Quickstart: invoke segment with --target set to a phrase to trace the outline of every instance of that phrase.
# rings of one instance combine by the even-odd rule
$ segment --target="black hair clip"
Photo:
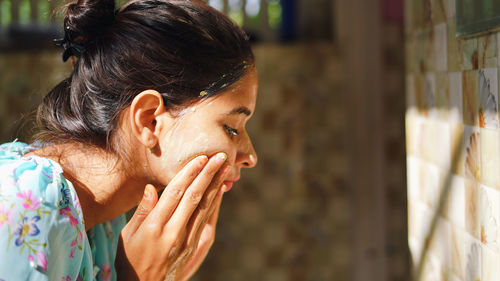
[[[82,42],[83,35],[82,37],[68,26],[68,16],[64,20],[64,37],[59,39],[54,39],[53,41],[56,46],[64,47],[64,51],[62,55],[63,62],[66,62],[69,57],[74,56],[79,58],[84,50],[84,46],[78,43]]]
[[[74,56],[79,58],[84,49],[85,48],[81,45],[77,44],[69,44],[65,38],[62,38],[58,39],[54,39],[53,41],[56,46],[64,47],[64,51],[62,55],[63,62],[66,62],[69,57]]]

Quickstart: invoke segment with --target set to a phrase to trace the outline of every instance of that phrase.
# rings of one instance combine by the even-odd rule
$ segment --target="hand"
[[[222,183],[229,170],[228,167],[221,168],[226,159],[218,154],[208,160],[206,156],[200,156],[189,162],[170,182],[159,199],[154,187],[147,184],[144,196],[132,218],[122,231],[120,237],[115,265],[118,275],[118,280],[182,280],[193,256],[196,252],[200,239],[208,220],[212,221],[214,213],[218,212],[222,195],[221,188]]]
[[[219,196],[215,199],[218,201],[214,202],[215,209],[208,221],[205,225],[203,229],[197,249],[186,269],[181,279],[181,280],[186,281],[190,279],[195,273],[199,268],[206,257],[215,239],[215,230],[221,203],[222,203],[222,196]],[[220,189],[225,190],[224,186]]]

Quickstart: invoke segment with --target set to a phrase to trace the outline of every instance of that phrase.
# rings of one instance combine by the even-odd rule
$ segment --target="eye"
[[[232,136],[238,136],[239,134],[238,130],[230,127],[226,125],[224,125],[224,128],[229,135]]]

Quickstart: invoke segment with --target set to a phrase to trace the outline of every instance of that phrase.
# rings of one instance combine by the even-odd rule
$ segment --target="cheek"
[[[233,146],[230,139],[222,133],[220,134],[209,133],[205,131],[200,131],[189,133],[187,133],[184,130],[183,134],[174,134],[175,132],[169,137],[166,138],[159,143],[162,154],[160,164],[164,177],[161,183],[168,182],[192,159],[200,155],[204,155],[211,156],[222,151],[228,153],[228,159],[234,159]]]

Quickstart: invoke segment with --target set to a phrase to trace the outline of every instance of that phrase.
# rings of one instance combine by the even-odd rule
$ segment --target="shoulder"
[[[50,275],[50,272],[66,273],[75,264],[70,260],[77,258],[80,262],[83,251],[85,231],[81,209],[76,193],[71,183],[64,178],[62,169],[57,163],[49,159],[40,157],[22,157],[32,148],[28,145],[20,143],[0,145],[0,261],[8,263],[9,272],[4,272],[0,268],[0,280],[7,274],[12,278],[21,278],[34,270],[41,274]]]
[[[83,219],[80,206],[77,195],[71,183],[64,178],[62,169],[58,163],[50,159],[36,156],[23,157],[23,155],[33,147],[20,143],[0,144],[0,204],[3,201],[9,201],[12,203],[20,203],[26,211],[35,211],[39,209],[49,210],[51,214],[59,213],[63,215],[67,214],[68,209],[74,209],[77,216],[75,219]]]

